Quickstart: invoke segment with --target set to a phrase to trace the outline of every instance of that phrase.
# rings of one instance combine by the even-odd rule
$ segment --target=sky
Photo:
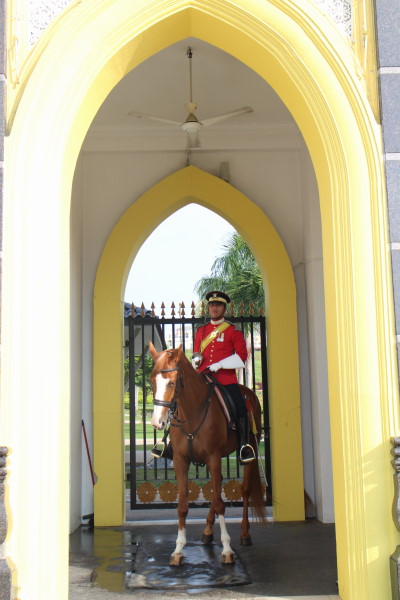
[[[210,273],[213,262],[220,253],[222,244],[229,234],[235,231],[231,225],[217,214],[196,204],[190,204],[173,214],[156,228],[140,249],[135,259],[128,277],[125,293],[125,301],[140,306],[142,301],[148,309],[153,301],[156,306],[155,312],[159,315],[162,300],[167,307],[166,316],[170,317],[170,307],[173,300],[177,306],[183,301],[187,310],[185,315],[190,316],[190,303],[198,299],[193,287],[201,277]]]

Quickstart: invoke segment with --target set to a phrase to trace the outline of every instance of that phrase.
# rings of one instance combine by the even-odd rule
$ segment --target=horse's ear
[[[182,346],[181,344],[178,348],[168,349],[167,351],[167,355],[171,362],[176,364],[180,359],[182,355]]]
[[[155,362],[160,354],[156,349],[154,345],[150,340],[149,342],[149,352],[154,360]]]

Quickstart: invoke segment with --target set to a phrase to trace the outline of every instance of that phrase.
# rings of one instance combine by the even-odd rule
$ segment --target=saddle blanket
[[[229,428],[233,430],[237,429],[235,420],[236,412],[234,406],[234,401],[230,396],[228,390],[216,382],[212,376],[206,373],[201,374],[208,384],[213,386]],[[254,417],[250,399],[244,396],[244,400],[246,404],[247,412],[250,423],[251,430],[254,435],[257,435],[257,429]]]

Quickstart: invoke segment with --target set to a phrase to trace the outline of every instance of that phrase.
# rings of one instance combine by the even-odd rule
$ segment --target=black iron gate
[[[154,431],[150,424],[153,407],[153,397],[149,378],[154,364],[147,350],[151,339],[157,350],[177,347],[182,344],[183,350],[190,359],[193,349],[193,341],[197,327],[204,323],[204,316],[195,317],[195,308],[192,303],[192,317],[184,316],[184,307],[180,306],[177,317],[173,304],[170,318],[165,317],[165,306],[161,306],[161,317],[155,316],[154,307],[150,310],[126,305],[125,323],[125,456],[127,485],[130,490],[130,509],[177,506],[177,487],[172,461],[163,458],[154,460],[150,452],[157,440],[161,440],[162,434]],[[261,404],[263,435],[260,445],[260,473],[263,482],[265,476],[268,483],[265,500],[271,499],[271,462],[270,458],[266,336],[265,318],[261,313],[255,317],[253,306],[249,310],[249,314],[245,316],[243,306],[239,308],[240,316],[235,316],[233,306],[226,318],[243,331],[249,350],[249,356],[245,370],[239,370],[240,382],[249,387],[257,394]],[[223,459],[223,485],[224,499],[234,505],[241,505],[240,483],[243,467],[239,464],[237,453]],[[190,506],[203,506],[211,500],[211,481],[207,467],[198,467],[191,465],[189,472],[189,496]]]

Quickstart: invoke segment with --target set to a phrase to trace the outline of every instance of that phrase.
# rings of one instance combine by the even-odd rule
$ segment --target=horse
[[[165,430],[170,421],[170,435],[173,451],[173,461],[178,487],[178,532],[175,549],[170,558],[170,565],[179,566],[183,564],[183,549],[186,543],[186,519],[188,512],[188,471],[190,462],[206,464],[211,474],[212,486],[212,499],[202,538],[203,543],[210,544],[213,540],[213,528],[216,514],[219,520],[222,546],[221,562],[225,564],[233,564],[235,560],[225,522],[225,504],[221,497],[222,487],[221,460],[237,449],[239,444],[237,433],[228,427],[227,421],[214,390],[194,368],[183,352],[182,347],[158,352],[150,341],[149,350],[154,362],[154,366],[150,379],[153,385],[154,407],[151,423],[156,430]],[[244,473],[242,485],[243,509],[241,528],[241,545],[252,545],[249,529],[248,509],[250,504],[254,514],[259,521],[266,522],[265,512],[264,491],[260,478],[257,460],[244,464]],[[261,411],[258,399],[251,389],[240,386],[251,404],[257,430],[258,442],[261,434]],[[257,454],[258,448],[252,432],[250,440]]]

